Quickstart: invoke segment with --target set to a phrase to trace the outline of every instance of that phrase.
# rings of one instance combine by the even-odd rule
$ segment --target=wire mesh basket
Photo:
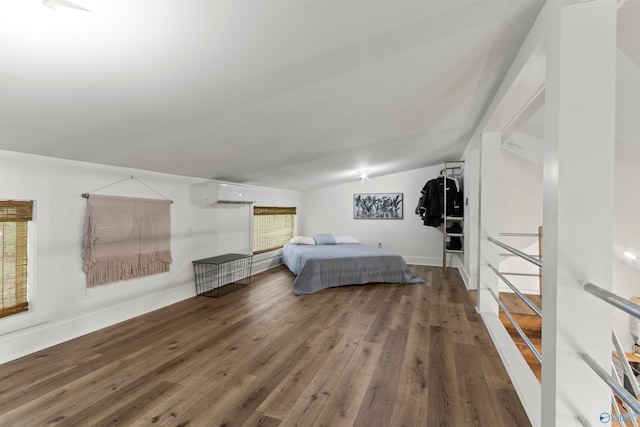
[[[192,261],[194,268],[196,291],[197,295],[212,297],[219,297],[244,287],[249,286],[252,266],[252,256],[244,254],[227,254],[223,255]]]

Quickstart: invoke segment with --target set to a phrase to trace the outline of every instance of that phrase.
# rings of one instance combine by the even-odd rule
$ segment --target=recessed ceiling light
[[[637,260],[637,256],[631,252],[625,251],[624,254],[625,257],[629,259],[636,260]]]

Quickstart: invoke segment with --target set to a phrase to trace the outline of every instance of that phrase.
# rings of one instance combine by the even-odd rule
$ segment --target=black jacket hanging
[[[457,196],[458,191],[456,181],[450,178],[446,178],[446,210],[449,217],[454,213]],[[441,206],[444,207],[445,178],[440,176],[437,180],[440,191],[441,202]],[[444,215],[444,210],[443,208],[440,215]]]
[[[424,225],[431,226],[439,226],[442,222],[442,215],[441,192],[437,180],[434,179],[427,182],[424,186],[421,192],[423,194],[422,201],[422,205],[420,210]]]
[[[422,217],[424,225],[438,227],[443,223],[444,205],[444,194],[446,190],[447,208],[447,212],[450,216],[456,214],[456,205],[460,208],[459,203],[455,203],[459,200],[456,182],[452,179],[446,178],[446,187],[445,184],[445,177],[442,176],[435,179],[430,180],[426,183],[421,191],[421,196],[418,207],[416,207],[416,213]]]

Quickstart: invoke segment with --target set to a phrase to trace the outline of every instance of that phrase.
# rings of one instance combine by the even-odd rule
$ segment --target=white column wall
[[[498,306],[490,291],[491,290],[498,296],[499,285],[498,278],[494,272],[490,270],[489,265],[498,266],[498,246],[488,241],[489,237],[497,238],[500,228],[500,215],[501,211],[500,194],[500,172],[501,134],[497,132],[488,132],[481,135],[480,162],[480,207],[478,235],[479,239],[478,262],[478,278],[479,282],[478,293],[478,310],[482,313],[497,313]]]
[[[613,197],[614,156],[615,102],[616,0],[598,0],[571,4],[553,1],[546,44],[547,56],[544,181],[544,241],[543,310],[542,426],[579,426],[578,416],[593,425],[600,424],[600,414],[611,410],[609,389],[581,359],[579,353],[586,352],[608,371],[611,365],[611,310],[601,301],[582,290],[581,283],[591,281],[606,289],[611,289]]]
[[[491,291],[498,297],[500,281],[496,274],[488,266],[498,267],[500,247],[488,241],[489,236],[498,239],[501,226],[501,213],[502,209],[501,200],[501,143],[502,135],[498,132],[486,132],[481,135],[480,152],[480,207],[479,224],[478,279],[479,283],[477,308],[481,315],[502,360],[512,380],[513,384],[532,423],[536,427],[545,424],[540,424],[540,388],[534,375],[506,330],[498,316],[498,305],[491,293]]]
[[[460,269],[468,289],[477,289],[478,281],[478,255],[479,241],[478,237],[479,227],[479,150],[468,151],[465,158],[464,187],[464,246],[463,265]]]

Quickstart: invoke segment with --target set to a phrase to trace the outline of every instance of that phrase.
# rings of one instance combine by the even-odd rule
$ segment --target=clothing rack
[[[463,168],[460,166],[455,166],[453,167],[446,167],[441,169],[439,173],[442,177],[447,171],[447,175],[452,176],[458,176],[462,175]],[[454,171],[460,171],[457,173],[448,174],[449,170]],[[450,162],[446,162],[445,164],[448,163],[452,163]],[[460,161],[463,162],[465,161]]]
[[[456,217],[447,212],[447,194],[446,187],[448,179],[462,176],[464,169],[464,160],[459,161],[451,161],[445,162],[445,167],[441,169],[440,174],[444,179],[444,195],[443,218],[444,220],[442,225],[443,229],[443,271],[447,266],[447,253],[464,253],[463,246],[459,249],[451,249],[447,248],[447,239],[453,237],[461,239],[465,236],[463,232],[453,232],[449,233],[447,230],[448,221],[459,223],[461,229],[463,226],[463,215]]]
[[[136,181],[149,189],[166,200],[168,200],[172,203],[174,202],[169,198],[164,195],[139,179],[132,175],[112,183],[96,189],[87,193],[82,193],[81,196],[88,199],[91,194],[104,189],[115,185],[130,179]]]

